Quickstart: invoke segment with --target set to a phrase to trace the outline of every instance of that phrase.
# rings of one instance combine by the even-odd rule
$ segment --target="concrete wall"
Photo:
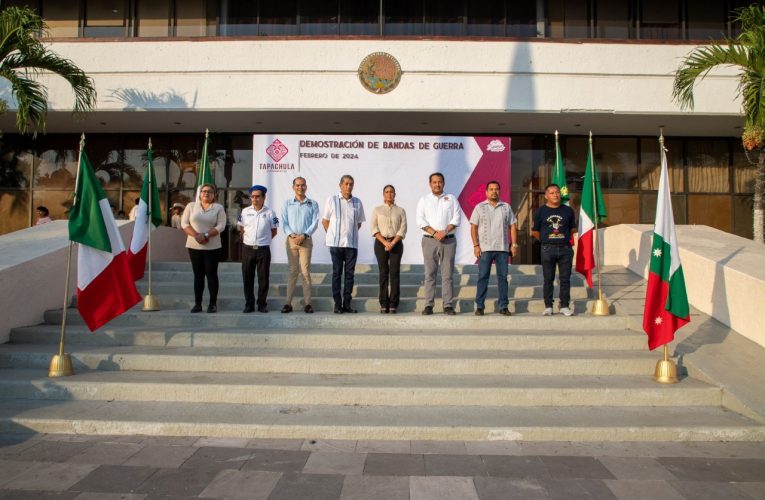
[[[0,281],[4,286],[3,298],[0,302],[0,343],[8,342],[10,330],[15,327],[42,323],[44,311],[52,309],[60,309],[64,303],[65,293],[66,264],[69,245],[67,221],[55,221],[48,224],[18,231],[0,236]],[[152,261],[171,261],[188,260],[188,255],[184,248],[185,238],[181,231],[163,226],[152,233]],[[68,295],[69,299],[76,294],[77,271],[76,258],[76,246],[72,253],[70,282]],[[129,242],[132,234],[133,222],[121,223],[120,231],[125,242]]]
[[[765,305],[765,246],[706,226],[677,226],[677,236],[689,300],[692,306],[711,316],[760,345],[765,346],[765,328],[759,314]],[[624,224],[603,229],[603,265],[622,265],[642,276],[647,276],[653,226]]]
[[[124,109],[222,111],[273,110],[480,111],[525,111],[559,113],[578,112],[677,114],[680,109],[671,101],[672,73],[694,45],[531,41],[357,40],[257,40],[185,40],[151,41],[138,40],[90,43],[81,41],[52,43],[52,49],[72,60],[96,80],[99,111],[118,111]],[[404,72],[400,87],[383,99],[364,90],[355,76],[361,61],[370,52],[387,51],[398,59]],[[736,96],[736,69],[717,70],[696,88],[696,113],[738,115],[741,108]],[[69,88],[60,78],[45,79],[52,110],[70,110],[72,98]],[[126,101],[125,91],[133,97]]]

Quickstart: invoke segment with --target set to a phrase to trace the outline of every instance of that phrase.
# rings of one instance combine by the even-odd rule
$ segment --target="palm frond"
[[[20,132],[24,133],[31,125],[36,131],[45,129],[47,107],[47,92],[44,86],[33,79],[45,71],[61,76],[68,82],[74,94],[73,111],[76,115],[92,110],[96,103],[96,92],[93,80],[71,61],[52,52],[38,39],[47,33],[47,26],[36,12],[28,8],[8,7],[0,12],[0,76],[8,79],[11,84],[11,91],[18,105],[17,116],[17,125]]]
[[[744,48],[733,44],[727,46],[718,44],[712,44],[694,50],[685,58],[676,72],[673,84],[673,99],[680,104],[681,109],[693,109],[694,105],[693,89],[697,80],[703,80],[712,69],[718,66],[727,65],[746,66],[747,57]]]
[[[26,132],[31,124],[36,130],[44,130],[45,128],[47,109],[47,92],[44,86],[37,81],[27,78],[12,70],[0,71],[0,76],[9,80],[11,84],[13,94],[17,102],[16,121],[17,128],[22,134]]]

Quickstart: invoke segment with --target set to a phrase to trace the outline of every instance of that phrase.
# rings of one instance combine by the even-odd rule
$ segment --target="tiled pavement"
[[[32,435],[0,434],[0,499],[104,499],[205,498],[310,500],[385,500],[604,499],[645,500],[765,499],[765,443],[589,443],[377,441],[328,441],[125,436]]]

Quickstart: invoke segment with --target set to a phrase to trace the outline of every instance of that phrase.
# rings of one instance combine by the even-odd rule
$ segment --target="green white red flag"
[[[652,243],[643,322],[643,328],[648,336],[648,348],[652,350],[673,341],[675,332],[690,321],[688,301],[683,272],[680,260],[671,201],[666,151],[660,142],[661,168],[656,213],[655,225]]]
[[[161,209],[158,190],[153,165],[153,153],[150,147],[147,151],[147,168],[145,173],[130,245],[128,252],[128,260],[134,281],[142,279],[145,271],[148,249],[148,242],[149,232],[162,224]],[[151,228],[149,223],[151,217]]]
[[[92,332],[141,301],[130,272],[124,245],[113,216],[109,202],[95,175],[85,152],[81,149],[76,183],[74,203],[71,209],[68,225],[70,241],[79,243],[78,254],[77,307],[87,326]]]
[[[582,191],[578,228],[579,237],[575,262],[575,268],[577,272],[585,276],[589,287],[593,288],[592,271],[596,266],[596,258],[594,250],[594,237],[595,222],[600,222],[607,217],[605,202],[601,190],[598,176],[594,161],[592,147],[592,139],[590,138],[585,176]]]
[[[555,135],[555,151],[556,153],[551,182],[555,184],[559,187],[561,195],[561,203],[569,206],[569,190],[568,190],[564,166],[562,156],[559,145],[557,129]]]

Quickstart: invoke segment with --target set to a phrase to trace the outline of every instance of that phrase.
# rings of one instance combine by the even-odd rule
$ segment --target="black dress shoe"
[[[198,313],[202,311],[202,307],[201,304],[196,304],[191,308],[190,313]]]
[[[475,311],[475,315],[478,316],[483,316],[484,314],[484,308],[477,308]]]
[[[508,308],[502,308],[501,310],[500,308],[499,314],[505,316],[511,316],[512,314],[509,310]]]
[[[432,315],[433,313],[433,307],[431,306],[426,306],[422,312],[423,315]]]
[[[447,315],[456,315],[456,313],[453,307],[445,307],[444,310],[444,314]]]
[[[349,306],[346,306],[342,308],[343,313],[350,313],[354,314],[358,312],[357,310]]]
[[[268,309],[267,306],[261,305],[260,304],[257,308],[258,312],[263,313],[268,313]]]
[[[304,312],[309,314],[314,313],[314,310],[310,303],[304,307]]]
[[[253,306],[249,305],[248,305],[244,307],[243,313],[251,313],[255,310]]]
[[[341,306],[337,305],[335,305],[333,310],[335,314],[341,314],[343,313],[343,309]]]
[[[216,313],[217,311],[217,305],[215,304],[209,304],[207,309],[207,313]]]
[[[289,313],[293,311],[293,307],[289,304],[285,304],[281,310],[281,313]]]

